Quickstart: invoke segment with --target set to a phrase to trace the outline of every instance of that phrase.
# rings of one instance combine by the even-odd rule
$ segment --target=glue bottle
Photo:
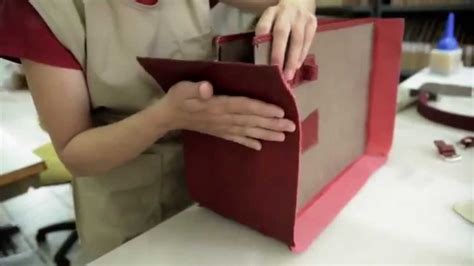
[[[455,72],[461,68],[462,64],[462,50],[459,46],[457,41],[454,35],[455,18],[453,13],[449,13],[447,21],[445,27],[444,32],[435,49],[432,50],[430,56],[430,70],[434,73],[445,75],[449,75]]]

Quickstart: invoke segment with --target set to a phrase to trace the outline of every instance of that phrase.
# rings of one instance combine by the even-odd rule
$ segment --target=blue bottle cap
[[[451,11],[448,16],[447,23],[446,21],[444,32],[442,37],[437,44],[437,49],[442,50],[450,51],[451,50],[455,50],[459,48],[458,42],[454,36],[455,17],[453,13]]]

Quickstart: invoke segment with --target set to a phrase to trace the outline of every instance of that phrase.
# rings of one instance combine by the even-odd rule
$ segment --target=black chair
[[[48,143],[38,148],[33,152],[41,158],[42,158],[45,163],[47,168],[44,172],[40,173],[40,186],[48,186],[68,183],[72,180],[72,176],[59,159],[51,143]],[[61,231],[70,230],[71,232],[54,256],[55,263],[59,266],[66,266],[70,265],[70,261],[68,260],[67,255],[70,250],[78,239],[78,234],[76,228],[75,220],[70,220],[47,226],[38,230],[36,237],[38,244],[43,244],[46,240],[46,235],[50,233]]]
[[[70,262],[67,256],[68,253],[78,239],[78,234],[76,229],[76,225],[74,220],[68,221],[47,226],[42,228],[38,230],[36,237],[37,242],[40,244],[45,242],[47,234],[60,231],[71,230],[71,232],[67,238],[60,247],[56,253],[54,257],[54,261],[57,266],[69,266]]]

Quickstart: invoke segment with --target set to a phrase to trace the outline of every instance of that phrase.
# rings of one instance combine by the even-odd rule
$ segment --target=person
[[[217,96],[213,94],[213,85],[206,81],[196,82],[183,81],[176,84],[165,94],[137,62],[136,56],[197,60],[210,59],[213,30],[211,15],[216,1],[192,0],[99,0],[91,1],[69,0],[58,1],[44,0],[0,0],[0,56],[21,62],[40,118],[51,139],[61,160],[74,175],[73,190],[77,224],[82,247],[88,261],[98,257],[164,220],[190,204],[185,188],[180,130],[191,130],[221,138],[257,150],[262,149],[262,141],[284,141],[285,135],[295,130],[295,124],[285,118],[284,110],[277,106],[245,97]],[[316,31],[315,0],[222,0],[218,6],[237,8],[257,15],[256,34],[273,33],[272,64],[280,66],[286,78],[291,79],[308,52]]]

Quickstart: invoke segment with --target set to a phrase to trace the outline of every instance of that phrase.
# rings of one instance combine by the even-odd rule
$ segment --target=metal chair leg
[[[65,222],[52,225],[40,229],[37,234],[36,237],[37,242],[41,243],[45,241],[46,240],[46,236],[48,233],[60,231],[69,230],[75,230],[76,226],[74,221],[67,221],[69,222]]]
[[[71,265],[69,260],[66,256],[67,254],[73,246],[78,239],[78,234],[76,230],[74,230],[68,237],[65,242],[64,242],[56,253],[54,257],[54,260],[57,266],[67,266]]]

